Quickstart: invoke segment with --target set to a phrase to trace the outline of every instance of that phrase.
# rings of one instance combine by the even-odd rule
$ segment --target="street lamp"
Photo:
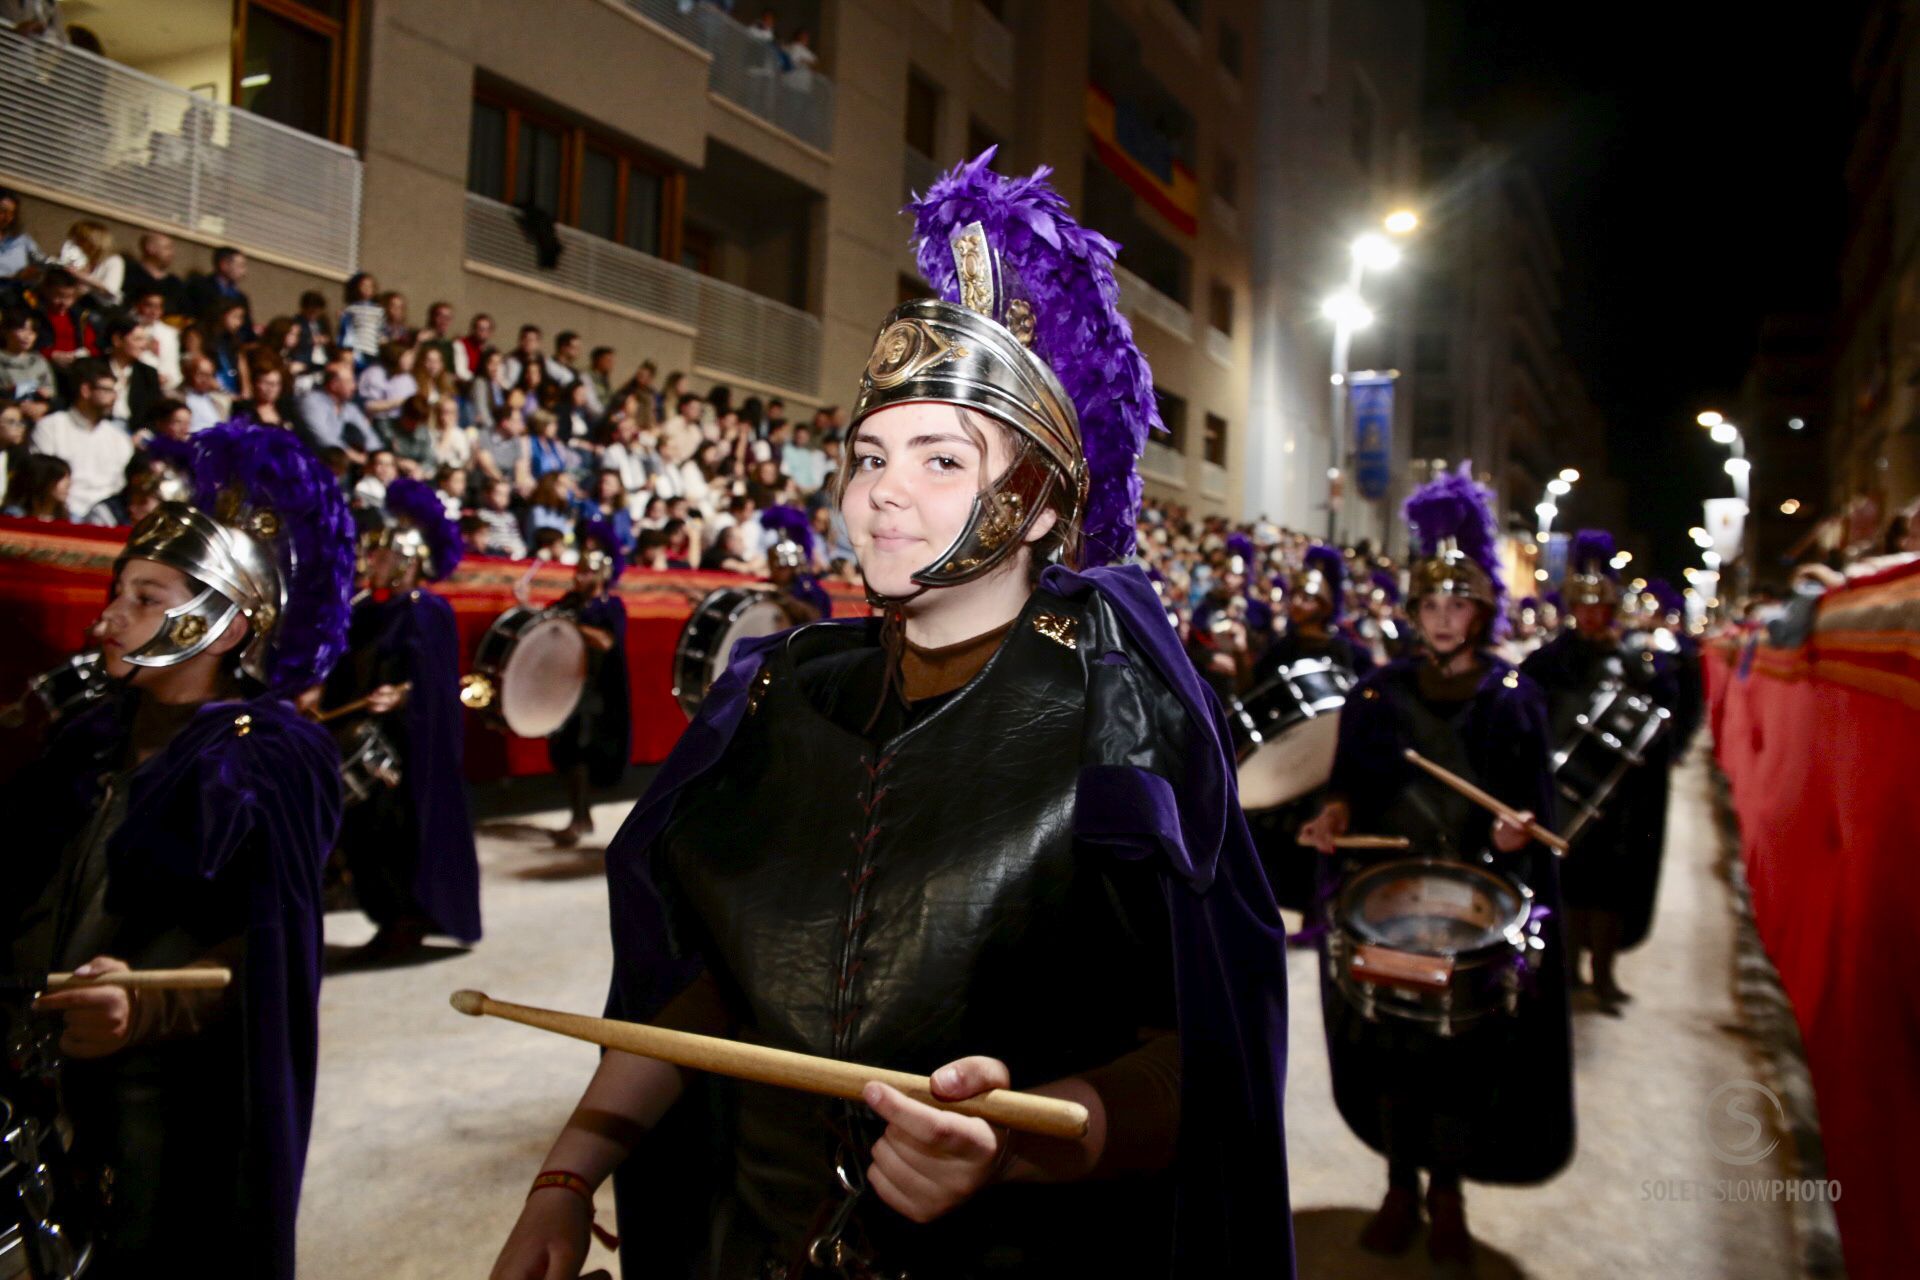
[[[1364,270],[1381,271],[1393,269],[1401,260],[1401,251],[1384,237],[1373,233],[1368,233],[1356,238],[1351,247],[1351,254],[1357,266]]]
[[[1374,313],[1354,289],[1346,289],[1329,296],[1322,304],[1322,315],[1336,325],[1336,348],[1340,346],[1342,336],[1368,327],[1374,319]],[[1346,375],[1345,360],[1336,358],[1333,380],[1335,386],[1344,384]]]
[[[1420,226],[1419,216],[1412,210],[1402,208],[1389,213],[1383,220],[1383,227],[1390,235],[1403,236],[1410,234]]]
[[[1577,482],[1580,478],[1580,473],[1577,469],[1568,467],[1562,470],[1559,474],[1559,479],[1569,484]]]
[[[1390,270],[1399,264],[1402,256],[1399,248],[1377,233],[1359,235],[1350,246],[1349,274],[1345,287],[1322,302],[1322,315],[1334,325],[1331,359],[1330,451],[1332,459],[1338,463],[1346,430],[1348,395],[1346,387],[1353,334],[1371,325],[1376,315],[1363,299],[1362,290],[1366,273]],[[1418,226],[1418,217],[1409,210],[1395,210],[1382,224],[1392,234],[1406,235]],[[1334,540],[1334,510],[1329,503],[1329,541]]]

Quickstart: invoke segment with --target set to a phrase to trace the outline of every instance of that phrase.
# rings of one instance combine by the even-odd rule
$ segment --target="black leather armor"
[[[746,1041],[921,1073],[971,1053],[1004,1059],[1021,1088],[1104,1064],[1137,1046],[1143,1027],[1172,1027],[1170,946],[1155,872],[1075,848],[1076,779],[1088,746],[1089,657],[1069,641],[1091,638],[1075,605],[1037,591],[1005,641],[973,680],[875,740],[862,733],[879,694],[884,660],[871,628],[822,625],[798,629],[761,669],[745,721],[716,770],[686,794],[656,848],[654,864],[679,942],[702,952]],[[1067,1187],[995,1187],[934,1225],[912,1228],[868,1194],[857,1227],[887,1269],[922,1276],[998,1275],[1084,1264],[1114,1247],[1113,1213],[1131,1215],[1128,1253],[1149,1250],[1171,1207],[1157,1178]],[[715,1082],[732,1159],[713,1251],[728,1259],[797,1257],[840,1196],[833,1171],[837,1155],[865,1166],[881,1129],[866,1108],[751,1084]],[[1146,733],[1136,718],[1117,732]]]

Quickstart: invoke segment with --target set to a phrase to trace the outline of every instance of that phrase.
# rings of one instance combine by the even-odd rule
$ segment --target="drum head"
[[[768,636],[788,628],[787,615],[770,598],[760,597],[746,604],[731,621],[724,631],[712,659],[708,684],[724,673],[731,660],[734,647],[741,640]]]
[[[1368,869],[1356,875],[1342,893],[1338,909],[1341,925],[1358,940],[1402,951],[1439,956],[1457,956],[1504,944],[1509,933],[1524,922],[1530,908],[1529,896],[1516,883],[1484,869],[1462,864],[1433,861],[1402,861]]]
[[[584,690],[588,666],[587,646],[576,625],[570,619],[545,618],[524,629],[502,666],[497,705],[500,717],[510,731],[522,737],[539,738],[551,735],[572,715]],[[625,655],[614,654],[611,660],[621,660]]]
[[[759,589],[721,588],[704,597],[690,616],[676,648],[673,693],[690,720],[695,716],[711,685],[727,670],[735,645],[742,640],[767,636],[788,629],[791,624],[770,593]]]
[[[1260,811],[1289,803],[1326,784],[1331,775],[1338,738],[1339,713],[1335,712],[1303,720],[1245,756],[1238,766],[1239,799],[1244,810]]]

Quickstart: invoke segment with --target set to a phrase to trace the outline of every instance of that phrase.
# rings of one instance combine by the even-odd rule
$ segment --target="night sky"
[[[1677,0],[1657,7],[1435,0],[1430,9],[1428,104],[1449,107],[1516,149],[1541,186],[1563,254],[1561,337],[1610,424],[1613,470],[1632,490],[1657,571],[1673,578],[1694,556],[1684,530],[1700,521],[1700,498],[1730,493],[1718,450],[1692,420],[1700,408],[1730,405],[1753,356],[1759,319],[1772,310],[1831,309],[1844,233],[1843,171],[1852,112],[1848,77],[1861,0],[1784,8]]]

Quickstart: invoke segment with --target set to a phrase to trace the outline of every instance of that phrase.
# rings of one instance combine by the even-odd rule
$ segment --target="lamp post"
[[[1350,246],[1347,285],[1322,303],[1322,315],[1334,324],[1330,377],[1331,395],[1328,542],[1336,541],[1336,497],[1333,486],[1343,462],[1342,445],[1346,435],[1350,351],[1353,334],[1369,326],[1376,316],[1361,294],[1366,273],[1390,271],[1401,262],[1401,251],[1388,237],[1371,231],[1356,238]],[[1382,219],[1383,229],[1394,238],[1409,235],[1420,226],[1417,213],[1399,208]]]
[[[1731,455],[1723,462],[1723,469],[1732,481],[1735,495],[1740,505],[1741,524],[1740,553],[1736,565],[1736,595],[1744,592],[1744,577],[1750,570],[1750,558],[1746,553],[1746,518],[1751,514],[1750,483],[1752,465],[1746,455],[1743,435],[1738,427],[1717,411],[1709,410],[1697,414],[1696,423],[1708,430],[1714,443],[1728,447]],[[1708,568],[1719,568],[1717,555]]]

